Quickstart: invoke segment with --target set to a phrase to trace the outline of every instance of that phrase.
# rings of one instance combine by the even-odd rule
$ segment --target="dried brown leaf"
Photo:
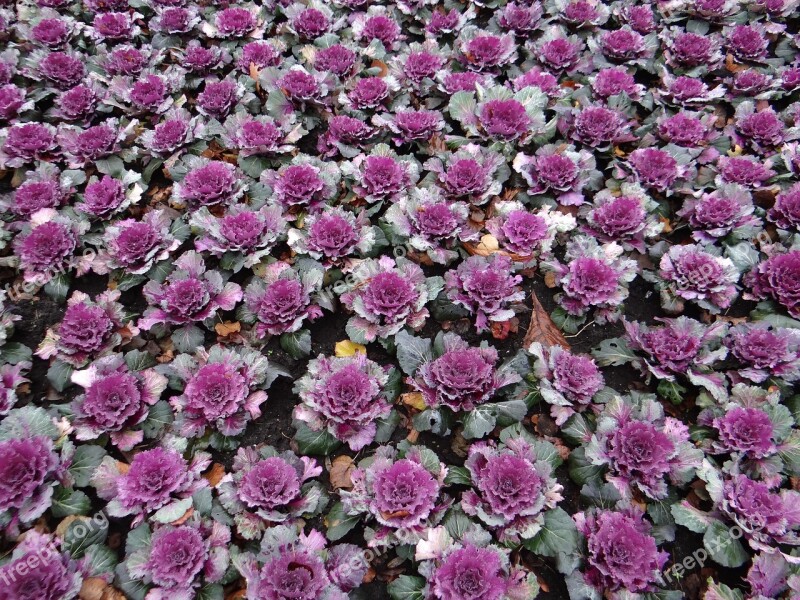
[[[351,474],[355,466],[352,458],[344,454],[333,459],[330,469],[330,478],[331,486],[335,489],[349,489],[353,487],[353,483],[351,479]]]
[[[203,478],[207,480],[212,488],[217,486],[222,478],[225,474],[225,468],[222,464],[218,463],[213,463],[210,469],[203,474]]]
[[[241,332],[241,323],[237,321],[226,321],[222,323],[217,323],[215,326],[215,330],[218,335],[222,337],[226,337],[232,334]]]
[[[418,392],[411,392],[407,393],[401,394],[400,398],[400,402],[404,405],[409,406],[417,410],[422,411],[427,407],[424,398],[422,394]]]
[[[567,349],[571,348],[569,344],[561,331],[541,304],[536,294],[532,291],[531,295],[532,301],[532,313],[529,327],[523,342],[523,347],[528,348],[532,343],[537,342],[541,343],[545,347],[558,345]]]

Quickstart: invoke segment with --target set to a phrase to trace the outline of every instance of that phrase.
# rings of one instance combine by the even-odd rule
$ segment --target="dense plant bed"
[[[800,378],[800,73],[797,0],[464,2],[430,0],[232,3],[176,0],[43,0],[13,4],[0,2],[0,279],[0,598],[12,600],[318,600],[725,599],[800,597],[800,399],[794,387]]]

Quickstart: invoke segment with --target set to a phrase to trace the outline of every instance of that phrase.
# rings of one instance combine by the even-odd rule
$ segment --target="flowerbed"
[[[5,285],[0,314],[0,600],[230,600],[360,600],[675,599],[735,600],[800,597],[800,397],[794,391],[800,376],[800,78],[798,0],[640,2],[573,0],[503,2],[316,0],[229,4],[170,0],[42,0],[0,5],[0,275]]]

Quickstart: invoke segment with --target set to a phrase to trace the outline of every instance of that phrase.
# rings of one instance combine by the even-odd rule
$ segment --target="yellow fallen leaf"
[[[366,349],[364,345],[358,344],[349,340],[343,340],[335,343],[335,357],[346,357],[355,355],[357,353],[366,354]]]
[[[427,407],[424,398],[422,394],[418,392],[408,392],[410,393],[405,393],[400,396],[401,403],[405,405],[409,406],[421,411]]]
[[[733,149],[727,151],[728,156],[734,157],[735,156],[740,156],[743,152],[743,147],[737,144],[736,146],[735,144]]]

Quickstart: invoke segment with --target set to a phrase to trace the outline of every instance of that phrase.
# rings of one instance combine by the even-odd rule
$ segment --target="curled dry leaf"
[[[355,466],[352,458],[344,454],[333,459],[330,468],[330,480],[331,486],[335,489],[349,489],[353,487],[353,483],[351,479],[351,474]]]
[[[371,64],[371,67],[380,69],[380,70],[377,76],[380,77],[384,77],[389,74],[389,70],[388,65],[384,62],[380,60],[374,59]]]
[[[218,463],[214,463],[211,467],[207,472],[203,474],[203,478],[207,480],[212,487],[216,487],[222,478],[225,474],[225,468],[222,464]]]
[[[417,410],[422,411],[427,407],[422,394],[418,392],[410,392],[408,393],[401,394],[400,398],[400,402],[404,405],[411,407]]]
[[[493,321],[490,326],[493,338],[499,340],[503,340],[507,339],[509,335],[518,331],[519,319],[515,317],[514,318],[501,322]]]
[[[504,251],[500,249],[498,241],[496,237],[490,234],[483,235],[478,243],[464,242],[461,246],[471,255],[487,256],[498,253],[509,257],[516,262],[528,262],[530,257]]]
[[[80,600],[125,600],[125,596],[123,593],[109,585],[105,580],[99,577],[91,577],[84,580],[79,595]]]
[[[530,324],[523,342],[523,347],[528,348],[533,342],[538,342],[546,347],[558,345],[569,350],[570,345],[557,325],[553,322],[548,313],[541,304],[534,291],[531,293],[532,305],[532,311]]]
[[[215,330],[218,335],[222,337],[226,337],[241,331],[241,323],[237,321],[236,322],[227,321],[220,323],[215,324]]]

